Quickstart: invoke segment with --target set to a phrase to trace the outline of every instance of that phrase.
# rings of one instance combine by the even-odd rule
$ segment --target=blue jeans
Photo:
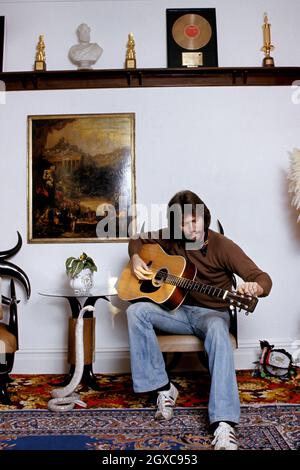
[[[180,307],[174,312],[170,312],[153,303],[147,302],[137,302],[129,306],[127,313],[133,386],[135,392],[145,392],[157,389],[168,383],[168,376],[166,372],[164,359],[159,347],[156,334],[154,328],[168,333],[179,334],[192,334],[204,340],[204,346],[208,355],[211,384],[208,411],[210,423],[218,421],[229,421],[239,423],[240,405],[233,356],[233,352],[229,334],[230,317],[228,311],[217,311],[201,307],[184,305]]]

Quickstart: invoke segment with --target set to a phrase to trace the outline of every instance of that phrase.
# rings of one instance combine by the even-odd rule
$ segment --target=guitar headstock
[[[246,314],[251,313],[254,311],[258,302],[258,298],[254,296],[252,296],[245,294],[241,294],[237,292],[228,292],[226,299],[229,303],[231,307],[232,306],[240,310],[245,310]]]

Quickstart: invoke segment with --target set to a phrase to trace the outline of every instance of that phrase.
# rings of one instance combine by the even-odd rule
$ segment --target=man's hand
[[[263,294],[263,288],[256,282],[247,282],[240,284],[237,289],[237,292],[241,294],[244,294],[253,296],[257,296],[257,297]]]
[[[152,272],[146,264],[138,254],[134,254],[131,258],[131,267],[133,272],[138,279],[143,280],[147,280],[151,279],[151,276]]]

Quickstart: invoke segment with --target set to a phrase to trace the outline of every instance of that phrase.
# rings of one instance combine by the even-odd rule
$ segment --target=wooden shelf
[[[179,68],[139,69],[117,69],[57,71],[35,72],[6,72],[0,73],[0,78],[5,84],[7,91],[47,90],[70,89],[113,88],[167,87],[230,86],[289,86],[296,80],[300,80],[300,67],[274,67],[270,68],[256,67],[213,67],[194,69]]]

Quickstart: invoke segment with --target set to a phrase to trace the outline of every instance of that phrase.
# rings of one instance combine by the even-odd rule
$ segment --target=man
[[[229,335],[230,316],[228,306],[224,300],[193,291],[188,294],[183,303],[172,315],[162,307],[150,302],[138,302],[131,305],[127,311],[133,384],[135,392],[158,391],[156,419],[171,419],[178,392],[175,386],[169,382],[162,354],[159,348],[154,328],[176,334],[193,334],[204,340],[204,344],[208,357],[211,385],[208,410],[210,422],[214,431],[213,443],[215,450],[236,450],[238,446],[234,430],[234,426],[239,422],[240,406],[233,357],[233,353]],[[209,209],[197,195],[190,191],[183,191],[176,194],[168,203],[168,227],[157,232],[131,239],[129,243],[129,252],[132,270],[138,279],[147,280],[152,272],[138,254],[143,243],[157,243],[169,254],[183,256],[197,267],[196,281],[228,290],[232,290],[232,273],[236,274],[245,281],[236,288],[239,293],[254,296],[265,296],[269,294],[272,282],[268,274],[261,271],[251,259],[233,242],[221,234],[209,229],[211,219]]]

